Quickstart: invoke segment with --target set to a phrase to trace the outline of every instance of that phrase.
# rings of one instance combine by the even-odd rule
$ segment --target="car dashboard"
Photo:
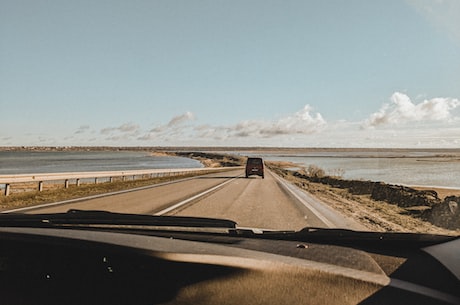
[[[413,247],[402,249],[379,247],[356,247],[333,245],[297,240],[283,240],[184,232],[142,232],[65,228],[2,227],[0,231],[0,287],[1,303],[6,305],[13,304],[391,304],[460,304],[460,281],[448,268],[427,252]],[[458,248],[458,239],[448,242]]]

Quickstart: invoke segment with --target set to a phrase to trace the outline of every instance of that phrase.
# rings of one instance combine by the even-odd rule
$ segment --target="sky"
[[[460,0],[323,1],[277,0],[180,0],[147,1],[91,0],[74,1],[58,0],[0,0],[0,146],[220,146],[460,148]]]

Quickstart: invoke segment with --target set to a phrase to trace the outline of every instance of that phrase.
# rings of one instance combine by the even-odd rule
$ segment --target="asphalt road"
[[[88,199],[77,202],[46,207],[28,211],[28,213],[51,213],[64,212],[69,209],[100,210],[123,213],[132,213],[164,215],[191,216],[224,218],[234,220],[242,227],[252,227],[272,229],[299,229],[306,226],[323,227],[348,227],[353,228],[354,224],[347,219],[325,207],[320,202],[314,202],[315,206],[310,205],[311,199],[303,198],[304,194],[297,194],[284,185],[285,184],[266,169],[265,179],[256,176],[244,179],[244,169],[239,169],[234,171],[206,175],[145,189],[98,198]]]

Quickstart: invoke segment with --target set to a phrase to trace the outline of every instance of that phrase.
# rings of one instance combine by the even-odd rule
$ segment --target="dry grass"
[[[417,217],[413,210],[399,207],[396,205],[371,199],[369,195],[353,195],[345,189],[334,188],[323,184],[309,182],[289,174],[283,177],[312,194],[326,204],[345,215],[354,219],[363,225],[371,231],[413,232],[452,235],[460,235],[460,230],[450,230],[438,227]]]
[[[283,161],[265,161],[265,164],[270,167],[285,168],[292,168],[299,167],[300,165],[293,162]]]

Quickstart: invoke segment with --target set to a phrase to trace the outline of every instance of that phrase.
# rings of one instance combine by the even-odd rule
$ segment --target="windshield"
[[[305,227],[340,228],[360,231],[428,233],[457,236],[460,232],[460,27],[459,1],[258,1],[4,1],[0,1],[0,213],[59,213],[71,210],[90,210],[163,216],[186,216],[227,219],[235,222],[238,227],[277,230],[299,230]]]

